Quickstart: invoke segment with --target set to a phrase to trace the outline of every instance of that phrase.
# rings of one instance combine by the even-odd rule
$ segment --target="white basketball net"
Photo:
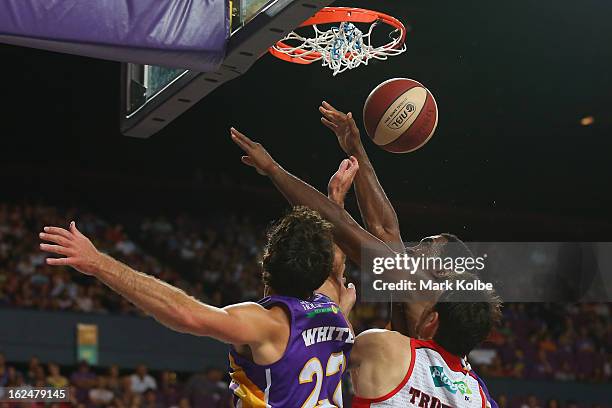
[[[282,41],[288,47],[279,47],[277,43],[273,49],[296,58],[311,62],[321,60],[323,66],[329,67],[333,72],[334,76],[347,70],[356,68],[361,65],[367,65],[371,59],[385,60],[390,56],[398,55],[406,51],[406,46],[402,42],[401,30],[397,29],[390,33],[391,42],[385,45],[376,47],[371,45],[372,32],[378,23],[374,21],[366,35],[351,22],[342,22],[339,27],[333,27],[326,31],[320,30],[316,25],[312,25],[314,32],[314,38],[303,37],[295,32],[289,33]],[[284,41],[293,41],[301,42],[301,45],[293,47],[287,45]],[[320,53],[320,57],[313,59],[316,52]]]

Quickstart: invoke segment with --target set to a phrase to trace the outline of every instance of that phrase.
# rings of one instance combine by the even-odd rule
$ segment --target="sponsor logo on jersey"
[[[310,318],[314,317],[320,314],[331,313],[336,314],[340,311],[339,310],[335,305],[331,305],[330,307],[326,307],[317,309],[311,311],[306,314],[307,317]]]
[[[463,381],[452,381],[450,377],[448,377],[444,371],[444,368],[440,366],[430,366],[430,370],[433,381],[436,387],[441,387],[445,388],[452,393],[456,394],[458,390],[462,395],[471,395],[472,393],[467,383]]]

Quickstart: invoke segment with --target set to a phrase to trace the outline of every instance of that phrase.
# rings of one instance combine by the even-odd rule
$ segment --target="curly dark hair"
[[[265,246],[262,259],[263,273],[263,282],[271,288],[276,294],[304,299],[311,297],[314,291],[321,286],[330,274],[333,266],[333,226],[317,212],[306,207],[296,206],[281,219],[272,225],[267,234],[268,240]]]

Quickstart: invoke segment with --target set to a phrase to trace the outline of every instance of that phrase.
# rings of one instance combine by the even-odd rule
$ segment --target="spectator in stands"
[[[119,368],[116,364],[109,366],[107,374],[107,385],[108,389],[112,391],[115,395],[119,395],[121,392],[121,387],[122,387]]]
[[[553,372],[553,368],[548,359],[546,349],[540,349],[537,356],[537,361],[533,365],[531,369],[530,378],[539,379],[546,379],[551,377]]]
[[[520,406],[522,407],[520,408],[540,408],[540,406],[536,396],[532,395],[528,396],[526,402]]]
[[[143,401],[142,408],[164,408],[164,405],[165,406],[163,402],[158,400],[157,394],[155,390],[153,389],[148,389],[144,392],[143,397]]]
[[[190,400],[190,405],[194,408],[225,408],[230,406],[231,396],[229,392],[228,384],[224,380],[224,372],[217,368],[211,367],[206,370],[204,374],[195,374],[190,378],[185,387],[184,394]]]
[[[99,376],[96,381],[96,385],[89,390],[88,398],[90,402],[96,406],[101,407],[105,406],[111,402],[114,398],[114,393],[108,389],[107,379],[103,376]]]
[[[9,387],[22,388],[28,388],[28,386],[26,382],[25,381],[24,376],[21,372],[17,371],[14,371],[14,375],[11,382],[9,382]]]
[[[91,372],[89,364],[84,360],[79,363],[77,370],[70,377],[70,383],[76,385],[76,398],[80,401],[84,401],[87,399],[89,390],[96,384],[96,377],[95,373]]]
[[[498,404],[498,408],[510,408],[510,406],[508,402],[508,397],[504,394],[500,394],[502,395],[499,395],[496,401]]]
[[[130,376],[130,388],[132,392],[138,394],[143,394],[147,389],[157,390],[157,385],[156,380],[150,375],[148,373],[147,367],[143,364],[139,364],[136,369],[136,372]]]
[[[179,400],[178,408],[191,408],[191,406],[188,398],[181,398],[180,402]],[[177,407],[175,406],[171,407],[173,408]]]
[[[70,385],[68,390],[69,406],[72,407],[76,407],[79,403],[77,396],[78,392],[77,391],[77,387],[74,385]]]
[[[41,364],[34,369],[34,374],[33,379],[30,380],[30,384],[36,387],[45,387],[47,386],[46,375],[44,368]]]
[[[8,367],[6,364],[6,362],[4,354],[0,353],[0,387],[6,387],[8,383],[9,379]]]
[[[179,402],[181,398],[181,391],[178,385],[177,377],[176,373],[169,371],[163,371],[160,376],[159,395],[160,399],[163,401],[164,405],[168,407],[172,406],[176,406]]]
[[[87,292],[89,291],[83,286],[78,286],[77,291],[75,298],[75,310],[80,311],[87,312],[91,312],[93,308],[94,304],[93,305],[93,300]]]
[[[546,408],[561,408],[558,400],[556,399],[549,399],[546,404]]]
[[[132,392],[131,387],[131,378],[128,376],[126,376],[121,379],[121,388],[119,392],[114,394],[116,395],[115,402],[116,405],[121,408],[124,407],[131,407],[134,400],[138,395]]]
[[[37,374],[39,374],[39,368],[41,368],[39,358],[35,356],[32,356],[28,364],[28,369],[26,373],[26,380],[29,384],[33,384],[36,380]]]
[[[7,368],[8,378],[7,385],[8,387],[12,387],[16,385],[18,381],[18,376],[21,375],[13,366],[8,366]]]
[[[68,384],[68,379],[61,374],[59,365],[55,363],[49,363],[48,366],[49,374],[47,378],[47,382],[49,386],[57,388],[65,388]]]
[[[554,379],[561,381],[574,381],[576,378],[576,376],[570,365],[568,361],[563,361],[561,368],[557,369],[555,373],[554,374]]]
[[[552,339],[552,338],[551,334],[545,334],[543,340],[540,341],[539,345],[538,345],[540,350],[546,352],[555,352],[557,349],[557,345]]]

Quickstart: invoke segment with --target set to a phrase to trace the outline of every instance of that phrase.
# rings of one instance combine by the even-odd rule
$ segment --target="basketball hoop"
[[[356,68],[361,65],[367,65],[371,59],[385,60],[390,56],[399,55],[405,51],[406,28],[400,21],[393,17],[379,12],[358,8],[338,7],[326,7],[300,25],[298,28],[311,27],[314,31],[314,36],[306,37],[293,31],[269,49],[270,53],[279,59],[298,64],[310,64],[316,61],[321,61],[323,66],[329,67],[333,72],[334,76],[347,70]],[[390,40],[387,44],[379,46],[372,45],[372,33],[381,23],[395,28],[389,35]],[[365,33],[354,24],[371,24]],[[334,24],[329,30],[321,30],[317,25]],[[293,47],[288,42],[298,44]]]

